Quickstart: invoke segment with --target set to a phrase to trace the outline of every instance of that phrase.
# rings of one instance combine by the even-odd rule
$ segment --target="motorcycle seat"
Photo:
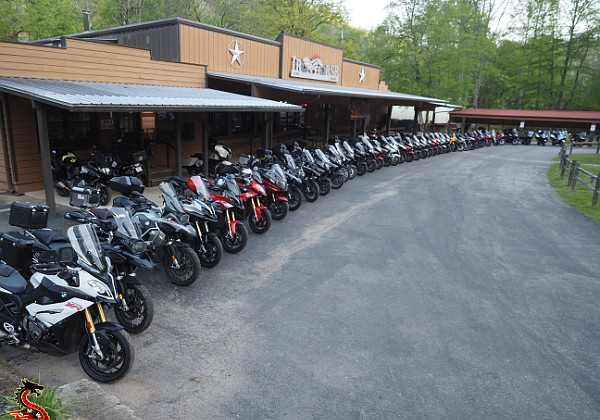
[[[36,239],[43,244],[47,246],[53,243],[62,242],[70,243],[68,238],[63,231],[59,230],[42,229],[38,230],[32,230],[31,232]]]
[[[27,284],[26,280],[23,278],[19,272],[9,265],[4,263],[0,263],[0,287],[12,293],[19,294],[24,292],[26,288]]]

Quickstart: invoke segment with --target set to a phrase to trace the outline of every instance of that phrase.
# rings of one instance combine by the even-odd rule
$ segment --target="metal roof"
[[[440,99],[380,90],[349,87],[345,86],[317,84],[257,76],[217,72],[208,70],[206,74],[210,77],[225,80],[230,80],[250,84],[254,84],[281,90],[285,90],[302,94],[308,94],[332,96],[340,96],[360,98],[380,99],[390,101],[396,101],[400,104],[413,103],[424,103],[435,106],[444,106],[448,101]]]
[[[600,123],[600,112],[588,111],[537,110],[501,109],[489,109],[470,108],[450,112],[451,119],[458,120],[464,117],[469,121],[478,122],[493,122],[511,124],[517,124],[521,121],[526,121],[528,125],[535,124],[563,124],[580,126],[583,124]]]
[[[295,112],[304,111],[301,107],[286,103],[214,90],[215,89],[118,83],[92,82],[40,79],[0,77],[0,92],[5,92],[73,111],[228,111]]]

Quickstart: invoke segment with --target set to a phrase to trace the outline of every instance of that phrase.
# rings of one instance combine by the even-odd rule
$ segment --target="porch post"
[[[386,132],[389,136],[391,128],[391,124],[393,105],[392,107],[391,105],[387,107],[386,126]]]
[[[420,110],[419,109],[416,105],[414,108],[414,117],[412,127],[412,134],[417,134],[418,130],[418,118]]]
[[[181,136],[182,138],[181,122],[179,113],[175,114],[176,131],[176,135],[175,154],[176,152],[175,161],[176,169],[175,174],[180,177],[182,176],[182,148],[181,141],[182,143]]]
[[[331,121],[330,108],[330,104],[325,104],[325,122],[324,135],[323,144],[327,144],[329,138],[330,132]]]
[[[44,181],[46,203],[49,208],[49,215],[52,216],[56,214],[56,206],[54,188],[51,165],[51,157],[48,133],[47,116],[47,110],[45,105],[35,101],[33,104],[36,110],[38,130],[38,135],[42,167],[42,174]]]
[[[201,124],[202,124],[201,128],[202,132],[202,146],[203,162],[202,167],[204,176],[208,179],[208,156],[209,152],[208,125],[208,118],[205,118],[209,115],[206,115],[202,120]]]

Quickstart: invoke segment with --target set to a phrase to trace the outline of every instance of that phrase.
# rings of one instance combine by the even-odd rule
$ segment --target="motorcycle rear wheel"
[[[82,367],[86,374],[96,381],[106,383],[113,382],[122,378],[128,373],[134,363],[135,353],[129,336],[124,330],[115,330],[97,329],[95,333],[103,355],[103,359],[99,360],[94,359],[90,356],[93,352],[90,334],[86,333],[83,337],[79,345],[79,359]]]
[[[223,249],[229,253],[235,254],[243,250],[247,244],[248,238],[248,231],[244,223],[240,221],[236,225],[236,232],[234,236],[229,236],[229,233],[227,231],[221,238]]]
[[[197,281],[200,275],[201,263],[197,254],[191,247],[176,247],[174,248],[176,255],[171,255],[171,252],[167,251],[163,258],[163,263],[168,279],[173,283],[179,286],[188,286]],[[173,267],[173,257],[176,258],[180,266],[179,268]]]
[[[272,223],[272,215],[268,209],[263,209],[260,214],[260,219],[257,219],[253,210],[250,214],[248,220],[250,228],[253,232],[259,234],[263,234],[267,232],[270,228]]]
[[[154,306],[152,296],[144,284],[129,284],[125,286],[124,297],[129,311],[124,311],[117,305],[114,306],[114,313],[117,320],[127,332],[135,334],[143,332],[151,325],[154,314]]]
[[[302,203],[302,194],[301,190],[297,187],[293,186],[290,190],[289,199],[288,203],[290,211],[294,211],[300,207]]]
[[[200,262],[203,267],[212,268],[219,264],[223,254],[223,248],[221,243],[217,235],[211,232],[204,237],[204,250],[197,248],[198,255]]]

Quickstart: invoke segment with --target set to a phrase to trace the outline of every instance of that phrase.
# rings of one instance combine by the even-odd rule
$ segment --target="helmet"
[[[219,144],[218,144],[214,146],[215,153],[216,152],[222,159],[227,160],[231,159],[232,153],[231,149],[227,146]]]

